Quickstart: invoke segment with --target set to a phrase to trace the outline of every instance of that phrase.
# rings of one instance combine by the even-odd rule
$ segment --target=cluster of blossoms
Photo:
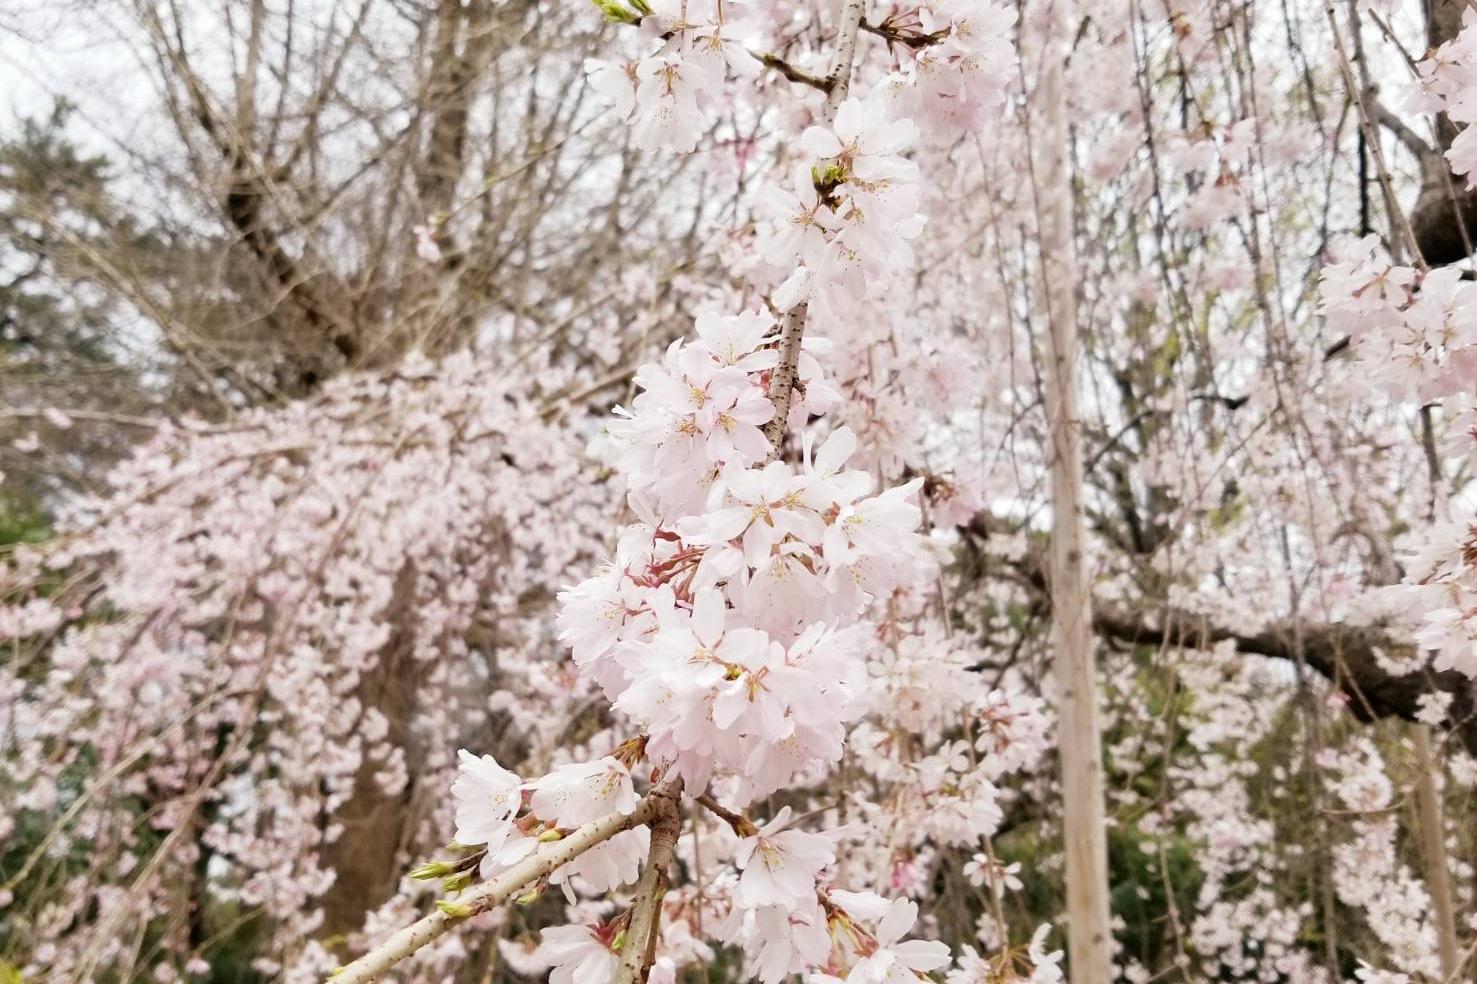
[[[1450,419],[1447,454],[1469,458],[1477,452],[1477,408],[1469,382],[1477,376],[1477,290],[1455,266],[1423,271],[1394,263],[1382,253],[1373,236],[1352,245],[1325,269],[1320,291],[1321,309],[1331,324],[1350,333],[1361,378],[1376,382],[1396,398],[1438,403]],[[1469,517],[1454,516],[1425,531],[1413,543],[1405,582],[1373,593],[1363,606],[1367,615],[1417,614],[1416,642],[1434,655],[1434,667],[1477,676],[1477,537]],[[1405,663],[1406,672],[1418,667]]]
[[[768,458],[772,448],[759,428],[775,413],[764,389],[778,356],[769,320],[753,314],[699,320],[697,341],[674,343],[661,364],[644,366],[636,378],[644,391],[610,428],[606,450],[628,476],[630,505],[641,519],[621,532],[613,565],[562,594],[559,624],[577,665],[642,734],[623,748],[696,795],[721,778],[742,802],[763,797],[839,760],[849,726],[868,708],[865,609],[924,566],[916,481],[873,495],[871,475],[844,467],[856,441],[840,427],[816,449],[806,440],[800,467]],[[949,961],[941,944],[897,944],[916,910],[906,901],[884,914],[881,900],[827,890],[817,881],[834,860],[834,836],[798,830],[785,810],[761,828],[744,828],[732,860],[739,871],[723,936],[744,946],[762,979],[773,983],[789,973],[854,964],[866,975],[931,969]],[[570,766],[526,785],[488,760],[466,757],[459,787],[458,841],[487,845],[481,873],[488,876],[525,857],[549,830],[565,830],[634,804],[630,773],[614,758]],[[633,877],[646,851],[646,834],[628,831],[554,874],[554,884],[580,873],[595,890],[611,889]],[[565,952],[558,933],[544,955],[564,968],[591,960],[587,947]],[[618,933],[587,933],[610,954]],[[866,944],[850,954],[835,938]],[[859,927],[877,920],[875,934]]]
[[[1180,962],[1193,978],[1272,982],[1285,979],[1325,984],[1332,980],[1314,955],[1298,946],[1313,913],[1303,899],[1282,899],[1274,889],[1277,874],[1298,861],[1296,845],[1289,848],[1268,816],[1272,811],[1258,795],[1285,796],[1285,776],[1275,772],[1269,795],[1256,792],[1263,773],[1251,751],[1274,735],[1287,706],[1280,701],[1252,698],[1270,692],[1291,696],[1291,689],[1279,684],[1278,676],[1222,645],[1209,650],[1187,654],[1174,672],[1197,700],[1183,714],[1157,720],[1147,707],[1131,703],[1105,726],[1130,724],[1122,740],[1107,748],[1109,761],[1128,778],[1113,781],[1110,798],[1121,810],[1146,811],[1135,827],[1142,838],[1137,848],[1150,858],[1150,874],[1172,885],[1171,853],[1177,843],[1192,842],[1199,882],[1193,906],[1187,908]],[[1185,749],[1147,796],[1133,785],[1145,749],[1182,739]],[[1122,953],[1123,979],[1142,984],[1155,976],[1136,954]],[[1123,680],[1114,682],[1126,695],[1134,692]]]
[[[812,334],[799,349],[773,316],[760,309],[696,318],[696,338],[678,340],[634,377],[640,392],[596,441],[600,453],[624,479],[633,521],[620,532],[611,564],[560,595],[559,629],[582,678],[598,686],[620,720],[636,731],[611,757],[568,765],[527,783],[490,760],[465,754],[458,786],[458,841],[481,848],[480,872],[488,878],[579,825],[635,806],[632,769],[650,767],[650,780],[699,798],[730,826],[730,868],[707,883],[704,893],[727,902],[717,934],[742,949],[752,974],[768,984],[802,973],[815,983],[903,984],[951,963],[947,945],[904,939],[918,917],[915,901],[835,888],[845,827],[813,832],[786,806],[762,826],[715,804],[713,790],[740,806],[825,776],[851,742],[877,751],[900,714],[935,735],[964,723],[968,739],[916,760],[866,754],[896,786],[914,838],[975,847],[998,827],[1002,811],[993,779],[1036,762],[1047,724],[1038,701],[985,689],[955,662],[908,711],[890,706],[931,653],[908,653],[896,613],[934,568],[919,527],[922,478],[877,493],[873,474],[851,466],[859,440],[849,427],[833,425],[823,440],[810,420],[834,410],[841,397],[820,370],[827,346]],[[768,192],[749,279],[772,290],[772,311],[833,325],[913,263],[910,242],[922,228],[917,166],[905,156],[918,131],[902,113],[910,103],[950,103],[962,121],[997,103],[1014,56],[1003,36],[1014,16],[947,4],[918,14],[933,47],[908,77],[890,77],[863,97],[838,100],[831,121],[805,130],[789,188]],[[601,4],[611,19],[638,24],[648,54],[626,65],[589,64],[592,81],[632,123],[638,145],[690,152],[703,126],[698,96],[758,67],[740,38],[733,3]],[[585,923],[547,930],[531,961],[551,970],[551,981],[608,981],[619,965],[635,906],[606,919],[570,891],[571,914]],[[549,882],[606,891],[633,880],[654,839],[637,827],[552,873]],[[665,919],[649,961],[654,979],[669,979],[684,960],[704,958],[688,913],[707,904],[678,889],[658,906]],[[1039,936],[1012,959],[1035,981],[1059,979]],[[979,981],[987,966],[972,952],[950,980]],[[890,882],[906,892],[922,887],[903,862]],[[800,434],[798,462],[780,456],[785,432]],[[773,393],[797,380],[783,420]],[[892,612],[885,625],[867,621],[885,602]]]
[[[750,32],[743,23],[741,4],[719,0],[596,0],[609,19],[617,22],[638,24],[645,55],[623,64],[590,59],[585,63],[593,86],[611,102],[620,119],[630,119],[637,146],[647,151],[666,150],[684,153],[692,152],[708,123],[699,104],[704,97],[719,97],[729,73],[751,80],[760,72],[760,63],[744,44]]]
[[[702,315],[695,322],[696,341],[674,341],[660,363],[648,363],[637,370],[635,382],[641,389],[630,409],[616,408],[617,420],[609,424],[606,457],[622,473],[638,510],[676,518],[701,512],[721,471],[734,474],[765,461],[773,449],[762,428],[776,413],[763,384],[780,359],[772,337],[773,319],[756,311],[734,316]],[[808,414],[824,414],[840,400],[840,395],[824,379],[818,362],[809,350],[801,352],[796,374],[804,388],[803,400],[792,403],[789,423],[805,421]],[[818,348],[817,340],[811,339],[809,349]]]
[[[335,862],[361,802],[376,795],[416,804],[407,821],[409,851],[447,829],[478,848],[449,873],[460,884],[498,877],[590,822],[642,803],[643,785],[680,777],[688,794],[767,811],[762,822],[687,817],[675,852],[684,876],[662,899],[651,981],[667,982],[732,943],[764,982],[813,971],[816,982],[915,982],[926,973],[954,984],[1061,979],[1044,930],[1019,947],[992,913],[948,969],[942,944],[903,940],[953,871],[998,899],[1030,875],[1008,860],[1017,835],[1052,801],[1050,780],[1008,781],[1035,766],[1050,722],[1041,703],[1015,687],[1039,647],[1039,618],[1021,617],[1020,584],[943,600],[953,635],[931,609],[941,527],[966,526],[986,502],[1014,499],[1028,482],[985,490],[985,467],[940,492],[939,445],[985,443],[930,413],[979,412],[991,440],[1032,400],[1029,357],[1015,363],[995,343],[1016,306],[980,275],[985,225],[1028,227],[1018,127],[1000,126],[981,195],[969,145],[954,138],[989,120],[1013,75],[1012,12],[987,2],[872,5],[865,42],[893,75],[858,79],[860,95],[819,124],[802,105],[781,113],[726,98],[761,70],[751,51],[775,50],[820,80],[808,40],[825,34],[806,5],[603,0],[640,57],[590,66],[646,149],[693,150],[706,129],[757,123],[754,138],[729,140],[741,164],[776,151],[780,184],[759,184],[759,216],[735,221],[732,296],[638,375],[639,394],[600,441],[624,481],[635,520],[610,549],[609,501],[538,413],[487,385],[487,364],[370,379],[327,403],[247,419],[239,433],[180,433],[125,475],[129,502],[144,501],[82,550],[123,558],[86,626],[63,601],[35,592],[0,611],[0,638],[58,634],[43,660],[18,659],[0,682],[10,733],[44,736],[44,757],[22,742],[0,829],[21,833],[87,791],[75,821],[56,842],[56,853],[86,857],[44,909],[10,913],[15,936],[40,943],[26,977],[85,977],[80,932],[148,898],[155,911],[180,913],[164,896],[206,867],[212,873],[185,903],[222,896],[281,927],[257,969],[291,964],[301,940],[341,936],[316,901],[342,894],[354,867]],[[1194,652],[1164,673],[1194,695],[1193,707],[1168,713],[1145,702],[1119,714],[1109,759],[1119,832],[1157,858],[1186,841],[1195,845],[1197,900],[1186,910],[1181,958],[1201,977],[1328,982],[1310,955],[1317,916],[1281,885],[1293,879],[1297,845],[1266,811],[1263,788],[1290,784],[1252,761],[1281,736],[1283,687],[1253,677],[1245,655]],[[1279,140],[1272,116],[1160,125],[1136,79],[1137,34],[1112,4],[1085,3],[1069,69],[1074,113],[1109,119],[1106,137],[1078,129],[1089,179],[1134,185],[1112,210],[1210,234],[1270,210],[1251,199]],[[1307,477],[1307,466],[1255,458],[1286,435],[1248,437],[1247,468],[1227,468],[1221,431],[1203,425],[1204,390],[1161,395],[1168,407],[1125,426],[1103,460],[1142,439],[1130,484],[1147,483],[1152,536],[1157,498],[1193,527],[1202,510],[1228,531],[1202,561],[1148,544],[1167,578],[1208,585],[1198,614],[1247,625],[1283,608],[1266,589],[1264,548],[1223,546],[1252,525],[1218,511],[1252,501],[1285,520],[1294,497],[1275,480]],[[1351,329],[1364,366],[1393,389],[1468,414],[1459,381],[1472,376],[1466,286],[1391,265],[1372,252],[1330,269],[1326,311]],[[621,831],[546,876],[568,901],[566,925],[496,935],[508,969],[557,984],[611,979],[630,935],[622,890],[638,878],[655,838],[646,826]],[[1378,924],[1394,966],[1431,977],[1429,932],[1396,824],[1379,814],[1357,820],[1330,868],[1342,901]],[[1401,609],[1436,608],[1423,635],[1442,665],[1474,665],[1468,613],[1477,543],[1463,523],[1410,569]],[[1144,64],[1159,65],[1159,44],[1219,72],[1214,7],[1176,0],[1147,15]],[[1140,332],[1094,332],[1108,365],[1142,365],[1144,350],[1180,353],[1182,315],[1145,317]],[[1162,299],[1201,260],[1138,264],[1105,282],[1143,306]],[[1206,375],[1243,393],[1241,369],[1257,357],[1227,354],[1245,333],[1207,310]],[[219,734],[251,718],[241,694],[266,665],[263,724],[248,746],[230,749],[220,782],[205,777]],[[136,825],[136,806],[158,817],[158,834],[201,829],[130,897],[119,881],[134,881],[150,836]],[[809,307],[787,420],[775,420],[782,329],[775,323]],[[1339,762],[1333,791],[1349,810],[1389,806],[1376,773]],[[594,556],[611,558],[597,575],[564,593],[560,626],[573,661],[533,609],[545,586],[583,578]],[[1221,291],[1250,283],[1257,266],[1237,252],[1193,247]],[[139,718],[186,721],[126,770]],[[1223,113],[1205,77],[1181,73],[1187,113]],[[414,915],[415,896],[370,917],[370,941]],[[203,977],[191,940],[173,927],[159,949]],[[1097,598],[1126,610],[1145,598],[1108,582],[1138,559],[1097,580]],[[922,184],[916,156],[946,149],[952,172]],[[435,804],[462,743],[497,756],[463,755],[450,803]],[[610,368],[624,362],[621,329],[598,332]],[[440,255],[434,217],[415,231],[422,259]],[[1081,210],[1083,241],[1126,241]],[[1135,158],[1152,157],[1185,181],[1150,181]],[[1126,948],[1123,979],[1139,984],[1152,973]],[[416,693],[409,710],[376,705],[376,693]],[[991,567],[1019,571],[1025,549],[989,558]],[[882,476],[927,475],[878,496]],[[1452,45],[1432,91],[1457,78]],[[1255,578],[1235,609],[1209,606]],[[931,544],[915,534],[921,510],[939,537]],[[1463,88],[1452,85],[1449,108],[1466,121]],[[788,429],[794,464],[774,461]],[[1369,984],[1410,978],[1365,968]],[[1254,386],[1245,419],[1270,401]]]
[[[1477,377],[1477,292],[1456,265],[1426,271],[1393,263],[1381,253],[1373,237],[1367,237],[1325,269],[1321,307],[1332,323],[1352,334],[1366,375],[1383,383],[1395,398],[1438,404],[1448,419],[1446,455],[1477,461],[1477,400],[1470,382]],[[1477,676],[1477,528],[1469,515],[1442,516],[1412,544],[1404,584],[1375,593],[1369,606],[1371,615],[1419,612],[1416,642],[1433,655],[1435,668]],[[1409,102],[1414,111],[1446,114],[1460,129],[1446,155],[1452,171],[1472,184],[1477,167],[1477,135],[1470,124],[1477,121],[1477,29],[1471,11],[1466,11],[1462,30],[1418,65],[1420,87]],[[1388,669],[1409,672],[1417,666],[1408,662]]]
[[[704,112],[704,103],[719,95],[730,76],[751,85],[763,68],[755,44],[767,34],[782,35],[788,25],[788,9],[752,9],[732,0],[596,0],[610,21],[638,25],[640,53],[629,61],[586,60],[592,85],[612,104],[619,118],[630,119],[637,144],[643,149],[691,153],[711,120]],[[890,17],[879,29],[902,44],[902,75],[893,83],[903,110],[916,119],[926,119],[939,136],[951,141],[988,123],[990,113],[1001,105],[1016,62],[1010,36],[1017,14],[1002,3],[968,0],[936,0]]]
[[[951,141],[963,134],[972,133],[991,122],[991,115],[1000,107],[1015,67],[1015,53],[1009,39],[1017,17],[1015,9],[987,0],[938,0],[918,7],[911,16],[916,19],[918,31],[935,43],[918,47],[906,68],[908,75],[904,98],[907,111],[915,118],[929,120],[931,130],[942,139]],[[910,19],[893,18],[887,23],[895,29],[912,27]]]
[[[571,830],[611,814],[629,812],[637,803],[628,763],[640,750],[634,746],[617,750],[620,757],[608,756],[588,762],[567,764],[529,783],[500,766],[492,755],[476,756],[461,750],[459,774],[451,789],[456,805],[457,843],[481,846],[476,867],[483,878],[492,878],[526,858],[558,831]],[[634,880],[649,848],[650,832],[644,825],[618,833],[550,873],[548,883],[562,886],[572,902],[575,898],[569,881],[577,876],[591,892],[608,892]],[[434,865],[422,870],[423,877],[446,873]]]
[[[1375,382],[1395,397],[1428,400],[1454,399],[1450,408],[1460,414],[1467,409],[1454,401],[1469,389],[1470,380],[1477,374],[1477,289],[1463,280],[1460,269],[1445,267],[1425,272],[1390,261],[1373,235],[1348,245],[1323,269],[1319,308],[1331,325],[1350,334],[1362,378]]]
[[[852,743],[866,754],[859,756],[864,770],[891,789],[888,809],[860,808],[874,827],[887,830],[889,838],[913,853],[913,865],[901,854],[887,879],[897,889],[920,894],[927,889],[917,878],[924,869],[916,864],[918,854],[943,847],[974,848],[998,832],[1009,796],[998,786],[1004,776],[1035,766],[1046,747],[1047,722],[1040,700],[1023,694],[983,689],[977,680],[961,675],[952,687],[934,680],[914,678],[932,697],[940,716],[918,723],[897,674],[919,661],[889,648],[873,665],[877,713],[853,731]],[[963,724],[964,739],[938,741],[930,755],[912,755],[893,738],[898,732],[926,738],[939,727],[940,718]],[[977,853],[966,867],[966,877],[977,877],[987,856]],[[936,650],[940,663],[949,663],[948,648]]]
[[[563,595],[560,625],[579,666],[602,684],[608,698],[649,735],[649,753],[696,788],[704,787],[715,765],[746,776],[756,797],[780,788],[805,767],[837,760],[845,724],[858,714],[867,676],[857,622],[867,604],[910,580],[921,563],[917,482],[872,496],[870,475],[843,468],[855,441],[842,427],[796,469],[781,461],[758,462],[769,446],[757,426],[774,413],[761,382],[774,354],[752,319],[740,317],[725,322],[750,325],[742,337],[730,332],[719,349],[711,320],[703,342],[673,345],[663,367],[648,366],[636,377],[647,389],[635,403],[635,413],[611,427],[616,461],[630,461],[632,507],[645,519],[622,533],[613,566]]]
[[[1423,883],[1400,858],[1396,817],[1390,808],[1396,793],[1385,771],[1383,758],[1368,739],[1362,739],[1346,750],[1325,749],[1318,758],[1342,807],[1350,813],[1352,839],[1335,847],[1333,861],[1333,883],[1341,901],[1364,914],[1369,927],[1382,946],[1383,962],[1399,970],[1437,981],[1442,975],[1438,956],[1432,900]]]
[[[866,100],[850,99],[841,105],[832,124],[807,128],[800,142],[810,161],[796,166],[789,187],[771,187],[760,205],[769,218],[758,245],[761,256],[777,270],[792,271],[774,292],[775,305],[786,312],[807,299],[815,303],[819,316],[852,314],[859,303],[882,292],[893,271],[912,267],[913,254],[909,244],[923,228],[917,165],[902,155],[918,137],[912,119],[896,117],[901,102],[887,86],[877,88]]]
[[[411,359],[392,376],[344,376],[313,400],[244,414],[227,426],[190,420],[164,428],[111,478],[112,494],[62,522],[69,535],[48,549],[18,549],[6,567],[0,633],[10,659],[0,670],[0,715],[7,781],[0,790],[0,841],[56,825],[52,858],[77,857],[82,863],[60,870],[37,913],[7,912],[9,931],[33,945],[26,979],[92,979],[88,965],[125,960],[136,926],[190,885],[196,907],[222,899],[262,914],[283,930],[256,953],[255,970],[271,976],[298,965],[308,980],[337,963],[311,940],[315,934],[357,931],[372,899],[338,858],[372,856],[366,825],[345,820],[375,812],[378,835],[418,853],[440,842],[450,818],[424,790],[443,790],[455,774],[454,748],[465,734],[488,728],[495,710],[480,687],[498,688],[508,711],[537,700],[548,716],[560,713],[542,688],[546,653],[556,648],[546,615],[525,601],[526,584],[563,580],[592,563],[613,497],[599,485],[577,481],[583,466],[572,436],[541,421],[536,407],[492,384],[473,356],[433,363]],[[160,935],[152,975],[166,981],[173,965],[199,965],[199,944],[181,922]],[[160,838],[176,850],[146,865]]]
[[[759,203],[762,227],[752,277],[763,286],[774,286],[774,306],[786,312],[807,299],[817,303],[820,313],[853,314],[862,301],[879,296],[894,271],[912,267],[911,243],[923,228],[917,165],[904,155],[918,140],[917,118],[948,140],[975,130],[1001,105],[1016,64],[1009,34],[1017,14],[1000,4],[949,0],[916,8],[906,18],[889,20],[881,29],[904,41],[901,70],[875,87],[868,98],[842,102],[830,124],[808,127],[798,143],[809,159],[798,163],[784,182],[767,185]],[[748,44],[767,33],[784,34],[784,20],[773,11],[747,12],[742,4],[712,0],[637,0],[631,5],[614,0],[601,5],[612,20],[638,24],[644,54],[628,63],[588,61],[591,82],[623,118],[630,118],[638,147],[690,153],[708,122],[700,107],[704,96],[716,94],[730,75],[750,81],[761,69]]]
[[[1469,186],[1475,184],[1473,175],[1477,170],[1477,133],[1472,132],[1471,124],[1477,121],[1477,33],[1472,12],[1464,9],[1462,29],[1455,38],[1443,44],[1418,64],[1419,90],[1411,96],[1409,108],[1417,112],[1444,113],[1461,129],[1445,154],[1454,174],[1467,177]]]
[[[963,947],[957,968],[950,971],[945,977],[946,984],[993,984],[1016,981],[1026,984],[1060,984],[1066,979],[1060,966],[1064,955],[1062,951],[1048,952],[1045,944],[1049,927],[1043,924],[1033,935],[1027,946],[1016,948],[1006,948],[993,958],[986,958],[969,946]]]

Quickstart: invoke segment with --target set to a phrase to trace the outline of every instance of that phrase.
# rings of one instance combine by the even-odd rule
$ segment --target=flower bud
[[[456,866],[443,861],[435,860],[426,863],[412,870],[410,874],[412,878],[419,880],[430,880],[446,877],[456,872]]]
[[[475,912],[470,905],[449,900],[443,899],[436,902],[438,909],[449,918],[456,919],[463,919],[470,918]]]
[[[471,885],[475,879],[474,873],[469,871],[463,871],[446,878],[443,884],[443,888],[447,891],[459,891]]]

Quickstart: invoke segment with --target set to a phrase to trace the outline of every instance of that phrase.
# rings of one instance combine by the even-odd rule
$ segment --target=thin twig
[[[727,823],[736,835],[740,837],[748,837],[753,836],[758,832],[754,823],[741,813],[730,809],[719,803],[710,794],[703,794],[697,798],[697,802],[710,812]]]
[[[783,319],[780,344],[781,360],[770,379],[768,396],[775,408],[775,416],[765,425],[764,432],[771,445],[771,458],[779,457],[797,379],[798,365],[807,319],[808,304],[802,301],[789,311]],[[833,120],[842,102],[846,99],[859,30],[864,12],[864,0],[843,0],[837,33],[836,48],[827,78],[827,98],[824,117],[828,122]]]
[[[771,53],[762,52],[751,53],[764,65],[779,72],[782,76],[791,81],[809,86],[825,93],[830,93],[832,86],[830,80],[810,74],[796,67],[784,59]]]

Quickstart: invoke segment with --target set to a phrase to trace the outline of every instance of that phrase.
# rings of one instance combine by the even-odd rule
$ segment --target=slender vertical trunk
[[[1460,965],[1454,904],[1447,859],[1445,828],[1440,790],[1435,779],[1439,766],[1433,754],[1429,729],[1422,724],[1414,728],[1419,777],[1416,785],[1422,849],[1428,889],[1432,898],[1443,980],[1453,980]]]
[[[1048,44],[1040,83],[1035,93],[1032,125],[1042,274],[1041,295],[1051,324],[1046,386],[1052,450],[1050,468],[1053,521],[1051,548],[1052,640],[1059,700],[1058,740],[1062,777],[1070,971],[1074,984],[1108,984],[1112,980],[1103,784],[1090,589],[1084,546],[1082,467],[1078,413],[1076,275],[1073,251],[1072,190],[1070,179],[1063,72],[1065,56]]]

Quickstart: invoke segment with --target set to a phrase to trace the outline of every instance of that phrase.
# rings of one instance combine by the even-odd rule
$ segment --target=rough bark
[[[655,787],[649,795],[654,804],[650,826],[651,838],[647,861],[637,886],[626,938],[621,951],[616,984],[644,984],[649,976],[659,935],[663,899],[670,885],[669,872],[682,825],[681,808],[682,782],[677,781]]]
[[[366,913],[391,898],[408,859],[400,854],[420,817],[409,804],[414,782],[403,793],[387,794],[374,778],[381,764],[366,760],[356,776],[353,794],[333,817],[344,828],[339,838],[325,849],[324,865],[336,873],[335,881],[323,898],[324,919],[323,934],[331,937],[360,930]],[[417,695],[430,666],[414,657],[411,644],[415,578],[413,567],[404,567],[397,585],[393,623],[402,627],[388,643],[373,667],[361,680],[356,695],[362,707],[377,709],[389,723],[391,741],[403,750],[409,775],[416,776],[424,766],[425,752],[413,735]]]

